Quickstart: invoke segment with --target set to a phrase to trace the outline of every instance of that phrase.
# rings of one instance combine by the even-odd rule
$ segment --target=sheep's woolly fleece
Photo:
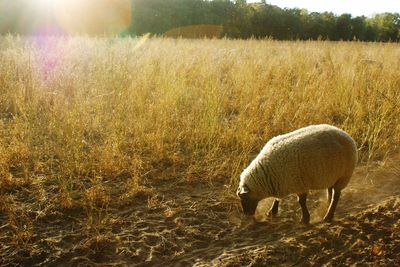
[[[347,133],[340,129],[330,125],[323,124],[305,127],[289,133],[272,138],[264,147],[260,153],[242,173],[240,177],[240,186],[246,185],[254,196],[260,199],[271,196],[278,197],[282,197],[292,193],[303,193],[309,190],[325,189],[334,185],[340,189],[344,188],[348,183],[357,162],[357,151],[355,142]]]

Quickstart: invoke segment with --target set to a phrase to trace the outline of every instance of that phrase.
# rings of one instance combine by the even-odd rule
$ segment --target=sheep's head
[[[243,212],[247,215],[254,215],[255,212],[259,201],[259,199],[253,197],[250,190],[247,185],[240,185],[237,190],[237,194],[239,197],[240,198],[243,210]]]

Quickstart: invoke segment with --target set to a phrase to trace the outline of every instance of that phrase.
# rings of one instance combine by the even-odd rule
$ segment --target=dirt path
[[[269,207],[271,200],[262,201],[254,219],[245,218],[242,214],[238,200],[223,184],[212,185],[197,183],[190,184],[184,183],[165,186],[157,185],[157,192],[149,198],[146,197],[135,199],[131,205],[121,206],[109,210],[103,228],[98,228],[100,237],[95,240],[86,238],[79,216],[68,216],[63,219],[57,214],[43,221],[43,225],[37,225],[36,241],[37,251],[18,264],[12,264],[19,254],[17,253],[7,261],[3,261],[3,265],[48,266],[192,266],[241,266],[245,265],[264,266],[307,266],[327,264],[333,266],[355,264],[389,266],[400,266],[400,228],[400,176],[399,159],[382,166],[359,167],[348,187],[344,190],[336,214],[337,220],[332,224],[321,223],[321,220],[326,210],[325,192],[315,192],[310,195],[308,205],[311,215],[311,225],[305,226],[299,224],[301,212],[295,196],[289,196],[282,201],[279,216],[273,219],[267,218],[265,214]]]
[[[355,263],[391,265],[400,261],[396,253],[400,248],[400,170],[396,168],[394,162],[383,167],[375,166],[371,168],[358,168],[350,186],[344,191],[337,213],[337,221],[331,225],[320,222],[326,210],[325,192],[313,192],[308,203],[312,218],[312,225],[304,226],[298,223],[301,212],[295,196],[291,196],[283,201],[279,218],[272,219],[266,218],[265,213],[269,207],[271,200],[264,201],[258,209],[255,219],[247,219],[242,215],[237,198],[224,193],[222,185],[211,186],[198,184],[188,185],[177,185],[174,191],[166,190],[159,195],[154,208],[146,211],[137,210],[132,213],[126,212],[136,232],[126,243],[126,248],[136,248],[136,257],[131,259],[140,266],[186,266],[190,265],[201,266],[211,266],[276,265],[299,265],[304,266],[329,263],[335,265]]]
[[[178,197],[176,202],[181,209],[170,218],[175,224],[170,225],[175,232],[172,236],[171,245],[178,244],[178,253],[148,261],[150,266],[154,263],[167,263],[171,265],[219,266],[244,265],[299,265],[303,266],[327,264],[336,265],[355,263],[389,265],[400,265],[400,227],[400,171],[394,160],[385,166],[359,167],[350,185],[344,192],[337,213],[337,221],[332,224],[321,223],[321,220],[326,210],[325,192],[313,192],[308,203],[313,221],[310,226],[304,226],[298,223],[301,213],[295,196],[290,196],[282,203],[280,216],[273,220],[266,217],[265,213],[271,204],[271,200],[264,201],[258,209],[255,220],[243,218],[237,199],[228,197],[220,198],[209,188],[191,188],[201,195]]]

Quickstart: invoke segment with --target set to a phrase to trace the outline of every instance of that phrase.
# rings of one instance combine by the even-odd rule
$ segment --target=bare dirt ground
[[[229,188],[221,184],[213,184],[178,182],[174,184],[159,182],[150,186],[157,188],[156,193],[150,196],[137,196],[130,205],[110,207],[105,222],[99,221],[96,228],[99,234],[95,235],[81,223],[85,216],[78,210],[65,214],[48,215],[32,222],[35,234],[31,237],[29,250],[20,243],[18,247],[7,243],[9,230],[6,224],[0,227],[0,265],[6,266],[194,266],[347,266],[400,266],[400,158],[381,165],[358,167],[352,181],[343,193],[337,210],[335,222],[330,224],[320,222],[326,209],[325,192],[315,192],[310,195],[308,205],[312,220],[310,226],[304,226],[299,223],[301,211],[294,195],[283,199],[278,218],[269,219],[265,215],[272,200],[265,200],[259,206],[255,218],[247,218],[242,215],[238,201]],[[88,232],[97,237],[88,238]],[[0,213],[1,222],[5,220]]]

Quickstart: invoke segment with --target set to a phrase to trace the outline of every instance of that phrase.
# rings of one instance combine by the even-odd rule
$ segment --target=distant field
[[[90,238],[105,223],[111,205],[131,205],[132,199],[143,196],[150,200],[157,190],[157,181],[172,185],[176,181],[199,182],[220,182],[234,186],[240,173],[268,139],[274,136],[309,124],[326,123],[341,127],[352,135],[358,144],[361,163],[384,159],[388,154],[398,152],[400,141],[400,44],[328,42],[283,42],[268,40],[233,41],[229,40],[60,38],[41,37],[28,39],[9,36],[0,38],[0,220],[11,227],[6,238],[12,246],[25,246],[27,252],[35,249],[36,226],[31,221],[40,217],[72,212],[83,212]]]

